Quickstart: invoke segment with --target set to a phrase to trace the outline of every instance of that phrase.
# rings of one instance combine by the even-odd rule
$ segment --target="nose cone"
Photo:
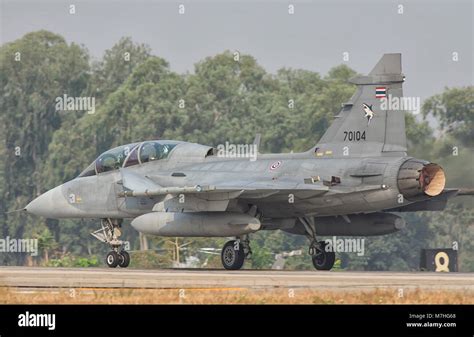
[[[28,204],[25,208],[27,212],[32,214],[49,218],[59,218],[64,216],[67,211],[71,206],[68,202],[64,196],[62,192],[62,185],[54,188],[50,190],[39,196]]]

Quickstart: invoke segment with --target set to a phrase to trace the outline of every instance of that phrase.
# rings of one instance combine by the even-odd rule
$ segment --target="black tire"
[[[118,265],[121,259],[119,254],[115,251],[112,251],[108,253],[106,257],[106,264],[111,268],[116,268]]]
[[[118,264],[121,268],[125,268],[129,266],[130,262],[130,257],[129,253],[124,250],[122,251],[121,251],[119,255],[120,259],[119,264]]]
[[[326,242],[322,241],[320,243],[322,249],[318,249],[316,255],[312,256],[312,258],[313,266],[318,270],[330,270],[334,266],[335,260],[335,252],[327,252],[325,249]]]
[[[241,268],[244,264],[245,256],[243,246],[240,242],[238,245],[238,249],[236,251],[237,242],[234,240],[227,242],[224,246],[221,253],[221,260],[223,265],[225,269],[230,270],[237,270]]]

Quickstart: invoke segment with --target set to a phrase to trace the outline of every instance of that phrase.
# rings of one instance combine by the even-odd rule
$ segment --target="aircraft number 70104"
[[[363,132],[359,131],[344,131],[344,141],[348,140],[349,141],[357,141],[366,140],[366,133],[364,130]]]

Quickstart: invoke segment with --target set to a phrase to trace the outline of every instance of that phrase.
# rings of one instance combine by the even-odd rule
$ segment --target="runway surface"
[[[474,274],[460,273],[439,273],[417,272],[410,273],[400,272],[340,272],[304,271],[248,270],[233,271],[217,270],[168,269],[162,270],[115,269],[103,268],[52,268],[30,267],[0,267],[0,286],[27,288],[134,288],[167,289],[232,288],[305,288],[335,290],[367,290],[389,288],[417,288],[447,290],[465,290],[474,291]]]

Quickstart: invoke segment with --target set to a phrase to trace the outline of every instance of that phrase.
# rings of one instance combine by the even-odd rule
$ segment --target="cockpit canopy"
[[[79,177],[91,176],[105,172],[116,170],[122,167],[127,167],[153,161],[167,158],[174,147],[180,143],[176,141],[146,141],[141,143],[134,143],[121,146],[114,148],[103,153],[80,174]]]

